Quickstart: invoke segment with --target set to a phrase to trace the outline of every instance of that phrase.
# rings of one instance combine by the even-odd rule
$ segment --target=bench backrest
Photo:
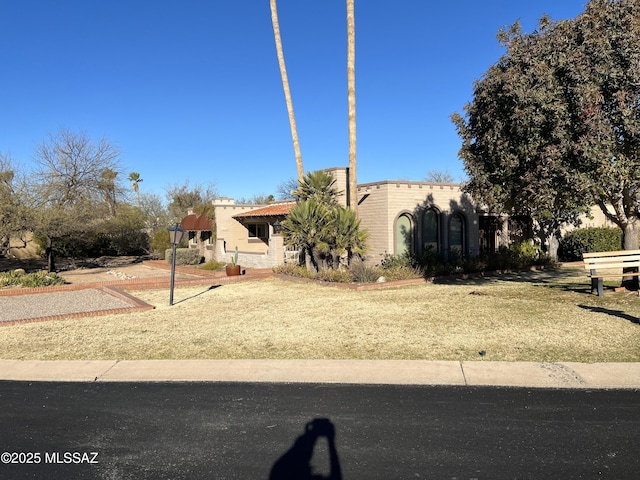
[[[640,269],[640,250],[625,250],[621,251],[599,252],[584,253],[583,258],[585,269],[589,270],[593,269],[638,267]]]

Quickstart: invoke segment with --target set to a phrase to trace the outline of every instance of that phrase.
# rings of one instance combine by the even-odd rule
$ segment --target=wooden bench
[[[636,277],[640,276],[640,250],[625,250],[621,251],[583,253],[584,268],[589,271],[591,281],[592,293],[597,293],[598,296],[604,296],[603,281],[606,278]],[[618,270],[614,273],[612,270]]]

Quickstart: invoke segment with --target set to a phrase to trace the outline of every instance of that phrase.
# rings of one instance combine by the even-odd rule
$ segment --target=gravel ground
[[[95,289],[83,289],[85,290],[45,293],[0,297],[0,322],[29,319],[55,315],[62,315],[94,311],[115,309],[131,307],[126,301]]]

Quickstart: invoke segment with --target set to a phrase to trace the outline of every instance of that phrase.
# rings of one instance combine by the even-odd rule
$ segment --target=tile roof
[[[285,203],[278,203],[259,208],[249,211],[238,214],[233,216],[234,219],[241,218],[261,217],[276,216],[286,216],[289,212],[296,204],[295,202],[289,202]]]
[[[213,227],[211,221],[203,213],[202,215],[190,214],[183,218],[180,224],[182,228],[188,231],[212,231]]]

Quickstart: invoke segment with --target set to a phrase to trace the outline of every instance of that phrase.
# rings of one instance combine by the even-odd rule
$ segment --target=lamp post
[[[276,219],[276,220],[273,224],[273,232],[275,235],[279,235],[281,232],[281,225],[280,221]]]
[[[169,305],[172,306],[173,304],[173,299],[175,276],[176,256],[176,252],[177,244],[179,244],[183,237],[185,230],[180,227],[178,223],[168,228],[169,240],[172,245],[172,266],[171,270],[170,291],[170,296]]]

